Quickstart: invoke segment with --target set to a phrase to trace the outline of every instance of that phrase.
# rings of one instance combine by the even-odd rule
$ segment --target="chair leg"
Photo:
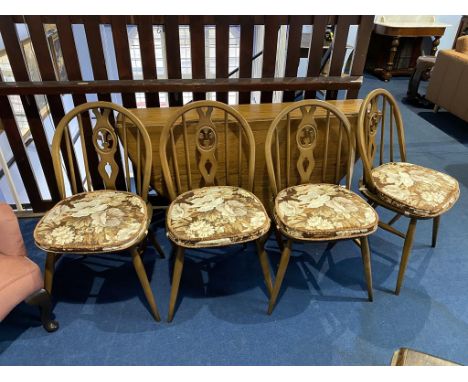
[[[132,259],[134,267],[144,292],[146,298],[151,310],[152,314],[156,321],[160,321],[160,317],[154,297],[147,276],[141,257],[138,251],[137,247],[133,247],[131,250]]]
[[[433,222],[432,239],[432,247],[435,248],[436,246],[438,234],[439,225],[440,221],[440,216],[436,216],[438,217],[433,218]]]
[[[138,254],[139,252],[140,256],[143,256],[147,248],[147,244],[148,238],[147,236],[145,239],[140,242],[137,246]]]
[[[274,308],[284,277],[289,262],[290,254],[291,254],[292,240],[288,239],[282,253],[278,270],[275,280],[275,285],[274,283],[273,291],[270,298],[268,310],[268,314],[271,314]]]
[[[275,235],[275,236],[278,246],[281,252],[282,251],[284,250],[284,244],[282,236],[279,230],[275,227],[273,228]]]
[[[266,234],[265,236],[256,240],[257,251],[265,282],[268,292],[270,298],[273,289],[269,263],[268,256],[265,250],[264,246],[267,236]]]
[[[396,289],[395,292],[396,295],[399,295],[403,281],[404,275],[407,265],[412,246],[416,227],[417,219],[413,218],[410,221],[408,229],[406,234],[406,238],[404,244],[402,256],[399,271]]]
[[[48,294],[51,295],[52,293],[52,289],[54,273],[55,269],[56,259],[58,255],[55,254],[50,252],[47,252],[47,253],[44,276],[44,287]]]
[[[179,288],[181,276],[183,268],[184,260],[184,248],[177,245],[176,250],[176,255],[173,273],[173,277],[171,291],[168,316],[167,322],[171,322],[173,319]]]
[[[28,297],[25,301],[27,304],[32,305],[38,306],[40,310],[41,320],[43,326],[46,331],[50,333],[56,331],[59,327],[59,323],[51,318],[52,310],[52,304],[50,296],[48,292],[44,289],[41,289]]]
[[[160,256],[160,258],[165,258],[165,255],[163,250],[158,242],[156,238],[155,233],[150,227],[148,231],[148,236],[154,248],[156,249]]]
[[[361,253],[363,262],[366,281],[368,293],[368,299],[371,303],[373,300],[373,296],[372,275],[369,245],[367,236],[360,238],[361,248]]]

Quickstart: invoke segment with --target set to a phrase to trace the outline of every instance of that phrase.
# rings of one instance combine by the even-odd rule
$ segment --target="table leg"
[[[384,70],[383,71],[382,76],[385,81],[389,81],[392,77],[392,73],[394,65],[394,62],[395,56],[399,46],[399,37],[394,37],[393,39],[387,64]]]
[[[436,52],[437,52],[438,46],[440,43],[441,36],[434,36],[434,39],[432,43],[431,55],[434,56],[435,56]]]

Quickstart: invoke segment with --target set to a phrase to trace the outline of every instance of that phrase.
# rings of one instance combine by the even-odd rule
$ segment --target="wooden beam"
[[[167,75],[169,79],[177,79],[182,77],[181,66],[179,26],[177,16],[164,16],[164,29],[165,39],[166,55]],[[169,106],[183,106],[183,94],[180,92],[169,92]]]
[[[127,27],[125,16],[116,15],[112,17],[112,21],[111,23],[113,40],[119,78],[121,80],[129,80],[133,79],[130,51]],[[135,94],[131,94],[130,92],[122,92],[122,96],[123,106],[127,108],[136,108],[136,99]]]
[[[241,25],[240,38],[240,46],[239,69],[239,78],[248,78],[252,77],[252,59],[253,53],[254,31],[254,16],[243,16]],[[251,101],[251,96],[250,92],[239,93],[239,104],[249,104]]]
[[[303,16],[291,16],[288,32],[288,42],[286,58],[285,76],[290,77],[296,77],[297,75],[300,60],[302,32],[303,26],[306,22],[307,17]],[[294,101],[295,97],[295,92],[285,92],[283,95],[283,102],[290,102]]]
[[[138,31],[140,46],[142,64],[143,76],[146,79],[157,79],[157,73],[155,51],[153,27],[151,16],[144,15],[142,16],[138,16]],[[145,93],[146,107],[160,107],[160,102],[158,93]]]
[[[353,59],[350,75],[362,74],[364,70],[370,39],[374,23],[374,16],[361,16],[356,42],[356,46]],[[358,98],[359,94],[359,89],[354,89],[347,92],[346,98],[352,99]]]
[[[43,23],[40,16],[25,16],[25,20],[28,26],[30,36],[42,80],[47,81],[54,81],[57,79],[53,64],[52,57],[49,50],[49,47],[45,32]],[[47,100],[54,125],[54,129],[58,125],[60,121],[65,115],[65,111],[63,105],[61,96],[56,94],[51,95],[47,95]],[[54,187],[57,191],[51,194],[52,198],[54,202],[58,202],[60,198],[56,182],[54,182]],[[62,154],[65,159],[66,151],[66,144],[63,140],[61,147]],[[67,172],[69,175],[71,173],[69,161],[64,161]],[[74,153],[72,157],[75,168],[79,168]],[[77,173],[76,181],[81,183],[81,179]],[[53,170],[51,175],[54,175]]]
[[[275,74],[276,58],[277,54],[277,50],[278,32],[281,25],[280,22],[280,17],[276,16],[268,16],[265,21],[264,41],[263,50],[262,73],[262,77],[267,78],[273,78]],[[273,94],[270,90],[269,92],[262,92],[260,98],[260,103],[271,103]]]
[[[215,38],[216,48],[215,46],[216,56],[216,78],[227,78],[229,71],[229,24],[225,17],[220,16],[216,25]],[[218,92],[216,95],[216,100],[224,103],[228,103],[228,92]]]
[[[202,79],[206,77],[205,68],[205,28],[202,22],[202,17],[195,17],[195,16],[191,18],[190,31],[191,62],[192,66],[192,78],[197,79]],[[202,93],[193,93],[193,100],[195,101],[202,100],[206,99],[206,94]]]
[[[338,16],[338,22],[336,26],[335,31],[333,42],[333,49],[331,57],[329,73],[330,76],[334,76],[341,75],[345,57],[346,55],[346,45],[348,37],[349,31],[350,26],[352,23],[353,16],[346,15]],[[327,100],[332,99],[337,99],[338,91],[334,90],[334,91],[327,92],[326,97]]]
[[[313,25],[312,36],[309,48],[309,56],[307,74],[308,77],[315,77],[320,76],[320,67],[323,54],[323,44],[329,16],[322,15],[318,16],[314,16]],[[316,95],[315,91],[305,91],[305,99],[314,99]]]
[[[11,64],[11,68],[15,79],[21,81],[29,81],[30,79],[25,55],[22,49],[16,27],[11,16],[0,16],[0,30],[6,53]],[[35,145],[42,168],[53,168],[52,157],[51,157],[49,144],[46,136],[45,131],[35,98],[27,95],[21,94],[21,100],[25,114]],[[51,196],[53,200],[58,200],[59,196],[58,189],[54,173],[48,171],[44,171],[44,176]]]
[[[149,80],[108,80],[86,81],[34,81],[0,82],[0,95],[67,94],[112,93],[123,92],[127,93],[138,92],[176,92],[191,91],[195,92],[220,91],[271,91],[280,90],[284,91],[301,90],[327,90],[356,89],[360,87],[363,80],[362,76],[348,76],[344,77],[335,76],[331,77],[303,77],[265,78],[204,79],[200,80],[195,79]]]
[[[72,22],[68,16],[58,16],[56,24],[64,65],[68,80],[81,82],[82,78],[79,61],[72,27]],[[99,159],[95,150],[88,150],[88,157],[93,185],[97,190],[103,187],[102,179],[96,169],[99,163]],[[87,149],[93,147],[92,128],[91,120],[89,115],[83,114],[83,123],[85,130],[85,140]],[[72,94],[73,102],[75,107],[87,102],[86,94]],[[77,187],[79,192],[83,191],[82,181],[79,177],[79,171],[75,171]],[[73,154],[73,160],[76,164],[76,158]],[[79,167],[75,166],[76,170]]]

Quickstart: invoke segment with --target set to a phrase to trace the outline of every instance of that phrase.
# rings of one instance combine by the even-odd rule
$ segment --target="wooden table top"
[[[374,24],[374,32],[383,35],[391,36],[410,37],[440,36],[444,35],[445,30],[447,26],[437,26],[439,25],[431,26],[391,26],[379,24]]]
[[[289,101],[285,103],[270,103],[254,104],[232,105],[231,106],[242,114],[246,118],[248,122],[272,121],[278,114],[281,110],[291,104]],[[130,109],[143,123],[147,127],[163,127],[173,113],[182,107],[168,107],[166,108],[146,108]],[[347,100],[331,100],[327,102],[336,106],[348,117],[357,116],[363,99],[349,99]]]
[[[260,198],[267,208],[270,208],[271,194],[266,167],[265,151],[264,146],[266,135],[271,123],[281,110],[292,103],[265,103],[256,104],[232,105],[247,121],[251,127],[256,142],[255,171],[256,175],[254,189],[254,193]],[[163,182],[159,148],[159,142],[162,130],[171,117],[180,107],[170,107],[166,108],[140,108],[131,110],[141,121],[148,131],[152,145],[153,158],[152,165],[151,184],[158,193],[164,195],[165,189]],[[355,132],[359,110],[362,103],[362,99],[350,99],[348,100],[333,100],[328,102],[334,105],[346,115],[350,122],[352,131]],[[224,117],[223,111],[213,109],[212,121],[222,121]],[[325,121],[326,111],[319,107],[316,112],[317,122]],[[135,143],[130,137],[128,149],[130,156],[135,155]],[[302,119],[302,113],[298,110],[291,115],[291,121]],[[198,114],[194,111],[190,114],[185,115],[188,123],[191,119],[198,120]],[[192,168],[192,179],[199,177],[199,171],[196,166]],[[322,152],[322,138],[321,134],[317,142],[317,152]],[[342,160],[343,164],[341,174],[345,174],[345,166],[346,153],[343,152]],[[313,175],[317,178],[321,177],[321,171],[318,165]],[[179,163],[184,163],[184,152],[180,151]],[[329,154],[331,159],[336,151],[331,145]],[[219,158],[218,168],[223,168],[223,159]],[[185,166],[180,166],[180,175],[184,176]],[[246,167],[243,172],[242,179],[247,179]],[[232,142],[232,150],[237,150],[238,145]],[[220,150],[223,151],[222,147],[224,140],[220,138]],[[334,166],[333,161],[329,160],[328,166]],[[233,153],[230,158],[236,157]],[[332,169],[328,173],[332,173]]]

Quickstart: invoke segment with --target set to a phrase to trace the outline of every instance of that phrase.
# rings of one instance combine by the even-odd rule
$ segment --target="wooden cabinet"
[[[430,38],[432,41],[429,50],[430,55],[435,55],[438,46],[447,26],[446,24],[436,23],[434,16],[423,16],[411,18],[413,16],[381,16],[374,24],[374,28],[372,34],[366,64],[366,70],[376,75],[380,78],[386,81],[390,80],[393,75],[405,75],[409,76],[413,71],[415,67],[417,58],[421,55],[424,39]]]

